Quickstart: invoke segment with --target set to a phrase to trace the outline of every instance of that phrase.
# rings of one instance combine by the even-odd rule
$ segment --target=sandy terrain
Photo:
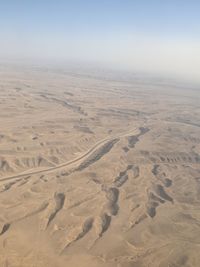
[[[200,94],[198,90],[182,88],[176,84],[168,84],[161,81],[145,80],[116,75],[108,76],[73,72],[40,68],[27,68],[1,67],[0,72],[0,230],[0,266],[5,267],[146,267],[174,267],[183,266],[198,267],[200,260],[200,121]]]

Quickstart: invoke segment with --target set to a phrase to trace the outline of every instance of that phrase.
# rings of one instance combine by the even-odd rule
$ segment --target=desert
[[[198,267],[200,260],[200,150],[200,96],[198,88],[176,82],[112,72],[109,75],[103,72],[94,72],[75,70],[38,67],[20,67],[7,65],[0,68],[0,246],[0,266],[9,267],[82,267],[86,266],[101,267],[174,267],[183,266]]]

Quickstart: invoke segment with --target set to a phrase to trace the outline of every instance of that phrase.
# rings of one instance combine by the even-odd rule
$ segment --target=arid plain
[[[200,94],[197,89],[166,82],[121,75],[88,74],[79,72],[36,68],[1,67],[0,74],[0,266],[5,267],[147,267],[198,267],[200,262]]]

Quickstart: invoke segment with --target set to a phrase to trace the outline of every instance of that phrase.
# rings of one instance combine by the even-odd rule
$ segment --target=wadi
[[[197,88],[173,81],[125,75],[113,72],[107,76],[103,73],[49,68],[5,66],[0,68],[0,267],[148,267],[198,267],[200,260],[200,105],[200,95]]]

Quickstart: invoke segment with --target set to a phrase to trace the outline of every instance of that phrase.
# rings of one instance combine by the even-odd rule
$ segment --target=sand
[[[109,76],[79,72],[40,68],[20,68],[8,66],[0,69],[0,246],[0,266],[5,267],[117,267],[157,267],[199,266],[200,256],[200,92],[194,88],[182,87],[175,83],[142,78],[131,78],[113,74]]]

